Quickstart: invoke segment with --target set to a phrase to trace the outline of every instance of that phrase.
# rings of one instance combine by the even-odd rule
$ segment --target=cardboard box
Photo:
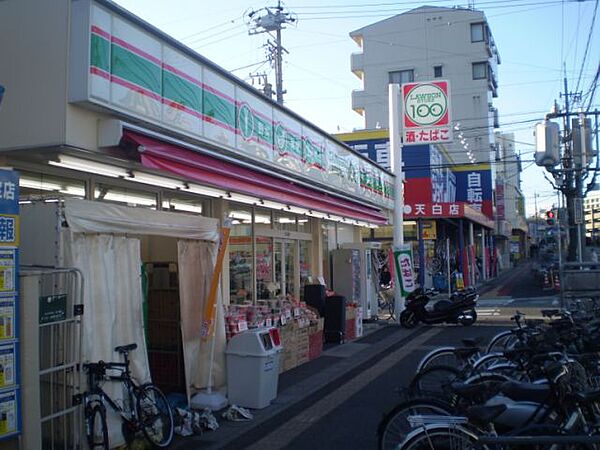
[[[315,359],[320,356],[323,350],[323,330],[320,330],[314,333],[309,336],[309,360]]]

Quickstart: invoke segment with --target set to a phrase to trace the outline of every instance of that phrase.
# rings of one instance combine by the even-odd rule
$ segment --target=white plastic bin
[[[282,348],[278,328],[269,327],[249,330],[243,332],[232,337],[226,349],[227,361],[227,385],[229,402],[239,406],[256,409],[266,408],[277,395],[280,353]]]

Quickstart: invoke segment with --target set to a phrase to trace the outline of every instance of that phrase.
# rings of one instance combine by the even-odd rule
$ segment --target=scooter
[[[406,308],[400,315],[400,324],[406,328],[413,328],[420,322],[427,324],[448,323],[459,323],[465,326],[469,326],[475,323],[477,319],[477,315],[475,308],[479,295],[473,287],[453,292],[448,299],[438,300],[433,306],[427,307],[436,291],[432,290],[423,291],[420,287],[412,293],[408,295],[406,302]]]

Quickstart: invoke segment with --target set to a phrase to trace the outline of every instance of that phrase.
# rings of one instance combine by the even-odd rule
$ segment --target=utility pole
[[[257,79],[258,81],[258,86],[262,86],[262,91],[264,95],[270,99],[272,99],[273,94],[272,89],[272,85],[268,81],[266,73],[258,73],[254,74],[250,73],[249,76],[252,80],[252,84],[254,87],[254,80]]]
[[[292,24],[297,23],[297,19],[293,13],[285,11],[280,0],[278,0],[277,7],[265,7],[256,11],[252,11],[247,14],[249,31],[250,35],[263,33],[267,33],[275,40],[269,40],[267,44],[267,48],[269,52],[268,58],[275,70],[276,82],[276,100],[278,104],[283,105],[283,96],[286,92],[283,88],[283,52],[289,53],[282,45],[282,39],[281,32],[285,24]]]
[[[552,112],[546,115],[542,128],[536,128],[538,146],[541,140],[544,146],[543,150],[538,148],[536,155],[536,163],[545,167],[553,176],[556,183],[555,187],[565,196],[565,205],[568,215],[561,222],[568,226],[569,243],[567,251],[567,261],[583,261],[583,242],[585,234],[582,202],[584,195],[583,189],[584,181],[588,174],[588,166],[594,156],[598,159],[597,154],[588,145],[589,132],[586,115],[594,115],[597,119],[598,112],[571,112],[571,98],[576,102],[580,99],[580,93],[569,92],[566,74],[564,80],[564,93],[560,93],[565,103],[563,112],[559,111],[556,103]],[[556,148],[552,149],[553,142],[558,140],[558,125],[550,123],[548,119],[563,118],[563,128],[562,139],[556,143]],[[562,143],[564,149],[560,158],[558,146]],[[571,127],[572,116],[578,118]],[[547,126],[548,123],[557,129],[552,133],[551,127]],[[547,133],[543,137],[540,133]]]

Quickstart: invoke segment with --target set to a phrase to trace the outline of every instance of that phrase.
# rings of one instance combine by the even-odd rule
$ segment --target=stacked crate
[[[148,270],[149,276],[148,305],[147,340],[149,363],[153,382],[166,392],[185,392],[185,378],[182,341],[180,323],[180,306],[176,267],[171,263],[156,263]]]

